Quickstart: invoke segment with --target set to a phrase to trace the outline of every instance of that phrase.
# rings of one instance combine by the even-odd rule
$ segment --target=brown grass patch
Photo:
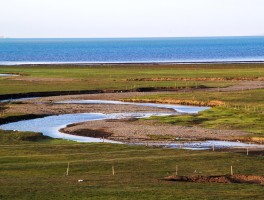
[[[207,102],[195,100],[186,100],[168,99],[135,99],[128,99],[130,100],[125,100],[123,101],[133,102],[150,103],[156,103],[173,104],[189,105],[200,106],[211,106],[209,107],[220,106],[225,105],[225,103],[221,101],[215,100],[214,100]]]
[[[170,176],[165,178],[164,180],[169,181],[185,182],[204,183],[243,183],[260,184],[264,184],[264,176],[248,175],[231,175],[213,176],[202,176],[196,175],[194,176]]]

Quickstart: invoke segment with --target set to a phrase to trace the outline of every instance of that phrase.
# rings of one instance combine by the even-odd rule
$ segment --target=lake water
[[[137,63],[160,62],[248,62],[260,62],[264,61],[264,37],[213,37],[209,38],[154,38],[106,39],[0,39],[0,64],[5,65],[13,64],[56,63]]]

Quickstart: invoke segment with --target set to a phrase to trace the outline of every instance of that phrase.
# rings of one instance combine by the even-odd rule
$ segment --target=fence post
[[[115,173],[114,166],[112,166],[112,174],[114,177]]]
[[[68,161],[68,166],[66,172],[67,177],[69,174],[69,167],[70,165]]]

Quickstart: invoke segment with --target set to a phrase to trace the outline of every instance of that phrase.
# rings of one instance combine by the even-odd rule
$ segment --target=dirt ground
[[[174,111],[169,109],[155,108],[151,107],[147,107],[132,105],[118,105],[106,104],[108,105],[102,104],[61,104],[47,103],[43,103],[37,102],[39,103],[32,103],[20,104],[10,105],[6,111],[4,112],[9,113],[34,114],[39,115],[56,115],[60,114],[83,113],[99,113],[108,114],[113,113],[136,112],[146,113],[153,112],[159,112],[174,113]]]
[[[264,82],[263,80],[261,81],[239,81],[238,84],[228,87],[224,88],[209,88],[204,90],[211,91],[218,91],[222,92],[239,91],[255,89],[259,89],[264,88]]]
[[[164,180],[169,181],[187,182],[204,183],[238,183],[259,184],[263,185],[264,183],[264,176],[248,175],[231,175],[213,176],[203,176],[196,175],[192,176],[170,176],[165,178]]]
[[[93,121],[82,123],[74,124],[60,131],[70,134],[74,134],[86,136],[90,136],[91,135],[96,136],[96,133],[109,133],[103,136],[108,139],[121,141],[126,142],[142,142],[146,141],[150,142],[155,141],[169,142],[177,140],[176,138],[184,140],[233,140],[233,141],[238,139],[242,136],[246,135],[247,133],[241,131],[225,130],[220,130],[208,129],[200,127],[195,126],[189,127],[173,125],[160,124],[153,120],[132,120],[129,119],[125,120],[113,120]],[[99,134],[98,137],[102,137],[102,134]]]

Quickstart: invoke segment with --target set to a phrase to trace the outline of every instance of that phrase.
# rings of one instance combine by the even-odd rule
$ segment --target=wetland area
[[[264,128],[264,64],[245,64],[116,64],[91,65],[42,65],[0,66],[0,73],[0,130],[0,140],[1,192],[0,197],[18,199],[26,190],[25,199],[46,197],[50,199],[71,198],[81,199],[85,198],[96,199],[99,191],[101,199],[114,197],[136,199],[142,197],[157,199],[175,195],[180,198],[189,198],[194,194],[204,195],[205,199],[224,198],[236,199],[236,191],[240,191],[241,199],[247,199],[253,196],[259,200],[263,195],[263,182],[259,181],[255,184],[254,180],[263,180]],[[236,175],[232,177],[249,177],[249,181],[234,185],[230,178],[231,172]],[[226,182],[214,184],[215,177],[224,177]],[[185,179],[191,181],[167,181],[165,177]],[[48,188],[50,184],[56,185],[54,189]],[[175,165],[179,171],[175,177]]]

